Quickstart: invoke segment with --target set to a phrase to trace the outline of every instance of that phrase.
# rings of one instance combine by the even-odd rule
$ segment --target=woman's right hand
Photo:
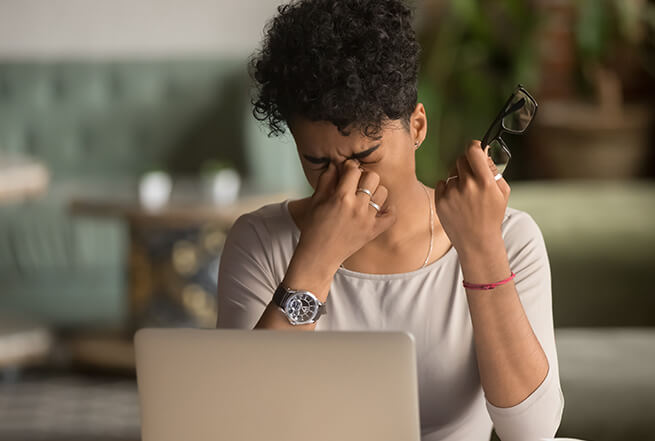
[[[378,173],[361,169],[357,160],[347,160],[340,177],[337,173],[336,167],[331,161],[327,169],[320,175],[315,191],[311,198],[309,213],[301,231],[301,236],[297,250],[308,256],[312,256],[312,260],[318,260],[335,272],[342,262],[395,223],[396,219],[395,207],[387,203],[388,189],[381,184]],[[372,197],[363,192],[355,192],[360,186],[372,192]],[[379,212],[369,204],[369,199],[381,207]]]

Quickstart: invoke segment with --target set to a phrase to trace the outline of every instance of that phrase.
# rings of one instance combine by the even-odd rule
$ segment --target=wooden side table
[[[214,327],[216,319],[216,301],[215,296],[218,265],[223,244],[230,227],[240,215],[258,208],[268,203],[277,202],[292,196],[285,193],[261,196],[245,196],[233,205],[218,206],[197,197],[179,198],[156,210],[143,208],[135,198],[76,198],[71,203],[71,213],[80,216],[96,216],[120,218],[127,222],[129,230],[128,278],[131,330],[146,326],[169,326]]]
[[[127,258],[128,295],[129,299],[129,327],[118,334],[114,331],[86,333],[73,339],[71,346],[74,359],[108,367],[130,367],[133,363],[131,343],[133,332],[142,327],[188,327],[215,328],[217,309],[216,295],[218,268],[221,252],[228,230],[239,216],[269,203],[278,202],[296,195],[283,193],[245,196],[232,205],[218,206],[197,196],[200,192],[191,192],[173,197],[167,205],[155,210],[145,209],[135,197],[79,197],[71,200],[70,209],[73,214],[79,216],[110,217],[121,219],[127,223],[129,232],[129,252]]]

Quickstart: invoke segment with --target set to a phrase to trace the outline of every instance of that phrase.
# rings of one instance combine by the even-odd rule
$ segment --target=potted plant
[[[536,6],[530,2],[519,2],[508,0],[484,2],[428,0],[420,3],[416,16],[417,35],[422,48],[419,77],[419,101],[425,105],[428,118],[428,135],[416,156],[416,173],[421,180],[432,182],[446,177],[449,169],[471,139],[481,139],[486,128],[496,115],[498,109],[519,82],[532,91],[538,82],[538,52],[536,48],[536,31],[539,19]],[[512,161],[519,164],[522,160],[521,138],[511,138]],[[511,178],[525,171],[517,164],[507,168]]]
[[[237,200],[241,186],[241,178],[232,161],[223,159],[212,159],[204,162],[201,167],[201,178],[205,194],[215,203],[221,205],[234,203]]]
[[[628,93],[637,88],[652,67],[648,65],[650,58],[646,51],[655,30],[655,15],[654,6],[642,0],[577,0],[572,4],[576,15],[573,31],[575,47],[578,91],[573,97],[540,102],[540,116],[535,121],[534,137],[537,161],[546,164],[549,177],[572,178],[627,178],[641,175],[649,153],[649,134],[652,112],[647,104],[639,100],[639,93]]]

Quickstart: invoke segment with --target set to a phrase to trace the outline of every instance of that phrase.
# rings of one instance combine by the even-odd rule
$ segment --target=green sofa
[[[655,290],[652,279],[655,274],[655,180],[633,181],[580,181],[528,182],[512,184],[510,205],[530,213],[540,227],[545,239],[551,266],[553,305],[562,388],[566,402],[561,426],[557,435],[595,441],[626,440],[655,441],[655,308]]]

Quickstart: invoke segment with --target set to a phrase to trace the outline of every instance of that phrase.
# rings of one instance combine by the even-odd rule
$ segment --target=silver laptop
[[[291,331],[212,329],[148,329],[140,329],[135,336],[137,378],[141,409],[142,441],[420,441],[415,344],[412,334],[399,331]]]

